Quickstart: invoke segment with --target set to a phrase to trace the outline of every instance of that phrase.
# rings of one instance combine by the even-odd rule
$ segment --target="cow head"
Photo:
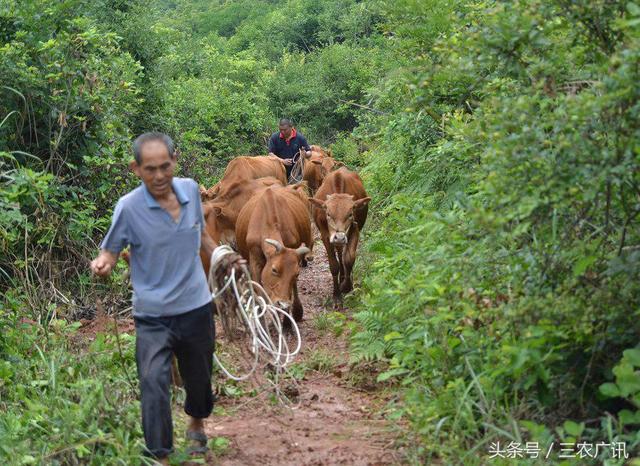
[[[330,242],[337,245],[343,245],[347,243],[348,239],[348,233],[354,222],[354,215],[357,210],[366,206],[372,198],[366,197],[354,201],[354,197],[349,194],[336,193],[327,196],[326,201],[310,198],[310,200],[316,207],[324,210],[326,217]]]
[[[303,245],[296,249],[286,248],[278,241],[266,238],[263,243],[263,251],[266,257],[266,263],[261,273],[261,283],[274,304],[285,310],[292,306],[293,299],[293,290],[299,274],[301,258],[310,252],[309,248]]]
[[[324,156],[327,156],[332,157],[333,155],[332,149],[326,149],[321,146],[317,145],[311,145],[310,148],[311,152],[314,152],[319,153]]]
[[[203,204],[203,214],[205,218],[205,222],[206,230],[210,237],[217,243],[233,244],[235,241],[235,222],[231,214],[224,205],[214,201],[210,201]]]
[[[337,161],[331,157],[321,157],[323,158],[313,159],[309,162],[319,166],[320,184],[328,174],[337,169],[345,165],[342,161]]]
[[[297,183],[286,186],[285,189],[300,198],[308,208],[308,203],[309,189],[307,181],[302,181]]]

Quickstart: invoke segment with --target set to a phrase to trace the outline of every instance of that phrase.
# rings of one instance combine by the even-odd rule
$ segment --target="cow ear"
[[[333,168],[335,169],[345,166],[345,164],[344,163],[340,161],[336,161],[334,164]]]
[[[370,197],[367,197],[359,199],[358,200],[354,202],[354,209],[359,209],[365,206],[370,202],[371,198]]]
[[[211,211],[216,217],[225,216],[226,214],[226,212],[224,208],[219,206],[213,206],[211,207]]]
[[[308,184],[306,180],[302,181],[289,186],[295,191],[299,191],[303,193],[304,194],[308,194]]]
[[[318,160],[311,160],[311,163],[317,165],[321,165],[322,163],[322,161]]]
[[[309,197],[309,201],[314,205],[319,208],[327,210],[326,209],[326,205],[324,201],[311,197]]]

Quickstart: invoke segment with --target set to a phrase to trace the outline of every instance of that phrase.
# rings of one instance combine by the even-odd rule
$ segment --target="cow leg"
[[[298,294],[297,282],[295,282],[293,286],[293,295],[292,312],[292,316],[296,322],[301,322],[303,315],[303,307]]]
[[[322,240],[326,250],[329,262],[329,266],[333,281],[333,295],[334,299],[338,299],[340,296],[339,280],[338,279],[340,267],[338,260],[336,257],[336,252],[334,246],[330,242],[328,235],[321,234]]]
[[[261,273],[263,268],[266,263],[264,256],[261,250],[251,250],[249,256],[249,267],[252,278],[254,281],[260,283],[261,281]]]
[[[354,224],[347,244],[343,251],[343,266],[344,268],[340,288],[343,293],[348,293],[353,289],[352,276],[352,270],[355,262],[357,247],[359,240],[359,228]]]
[[[303,309],[302,304],[298,295],[297,282],[295,282],[293,288],[293,300],[291,310],[291,315],[295,322],[301,322],[303,315]],[[292,327],[291,322],[289,318],[283,316],[283,324],[282,326],[285,331],[291,331]]]
[[[303,267],[307,266],[309,261],[310,263],[314,258],[313,254],[314,242],[314,237],[311,229],[309,229],[305,239],[304,240],[305,245],[309,248],[310,252],[302,258],[301,262]],[[309,259],[306,258],[308,257]]]
[[[345,249],[344,245],[340,245],[335,247],[336,252],[339,264],[339,266],[338,283],[341,284],[344,280],[345,273],[344,264],[344,253]],[[343,287],[339,286],[340,291],[342,292],[342,288]]]

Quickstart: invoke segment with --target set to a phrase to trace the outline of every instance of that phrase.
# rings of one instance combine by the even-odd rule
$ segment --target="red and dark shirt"
[[[286,159],[292,158],[298,154],[301,148],[309,152],[310,147],[305,137],[301,134],[297,132],[295,128],[294,128],[291,135],[288,139],[285,139],[281,132],[277,132],[273,133],[269,141],[268,147],[269,151],[277,155],[279,158]]]

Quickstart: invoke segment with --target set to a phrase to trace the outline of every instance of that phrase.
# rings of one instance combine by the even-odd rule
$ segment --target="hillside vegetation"
[[[74,341],[79,318],[93,316],[96,298],[127,296],[126,286],[118,275],[109,284],[94,282],[86,267],[108,225],[115,200],[138,183],[126,169],[132,137],[151,129],[168,132],[180,146],[180,174],[211,186],[233,155],[266,153],[266,140],[280,117],[290,117],[311,143],[331,146],[336,157],[360,172],[373,199],[356,272],[358,290],[348,299],[355,309],[352,354],[354,365],[375,361],[385,369],[372,377],[396,383],[399,395],[391,415],[407,421],[408,462],[487,464],[490,444],[538,442],[544,453],[552,442],[625,443],[627,454],[638,456],[640,413],[640,228],[640,3],[597,1],[292,0],[282,1],[132,0],[6,0],[0,3],[0,411],[0,461],[4,464],[134,464],[140,461],[139,405],[127,374],[135,375],[132,338],[101,335],[86,350],[95,356],[86,359]],[[573,462],[626,464],[603,450],[600,457]]]

